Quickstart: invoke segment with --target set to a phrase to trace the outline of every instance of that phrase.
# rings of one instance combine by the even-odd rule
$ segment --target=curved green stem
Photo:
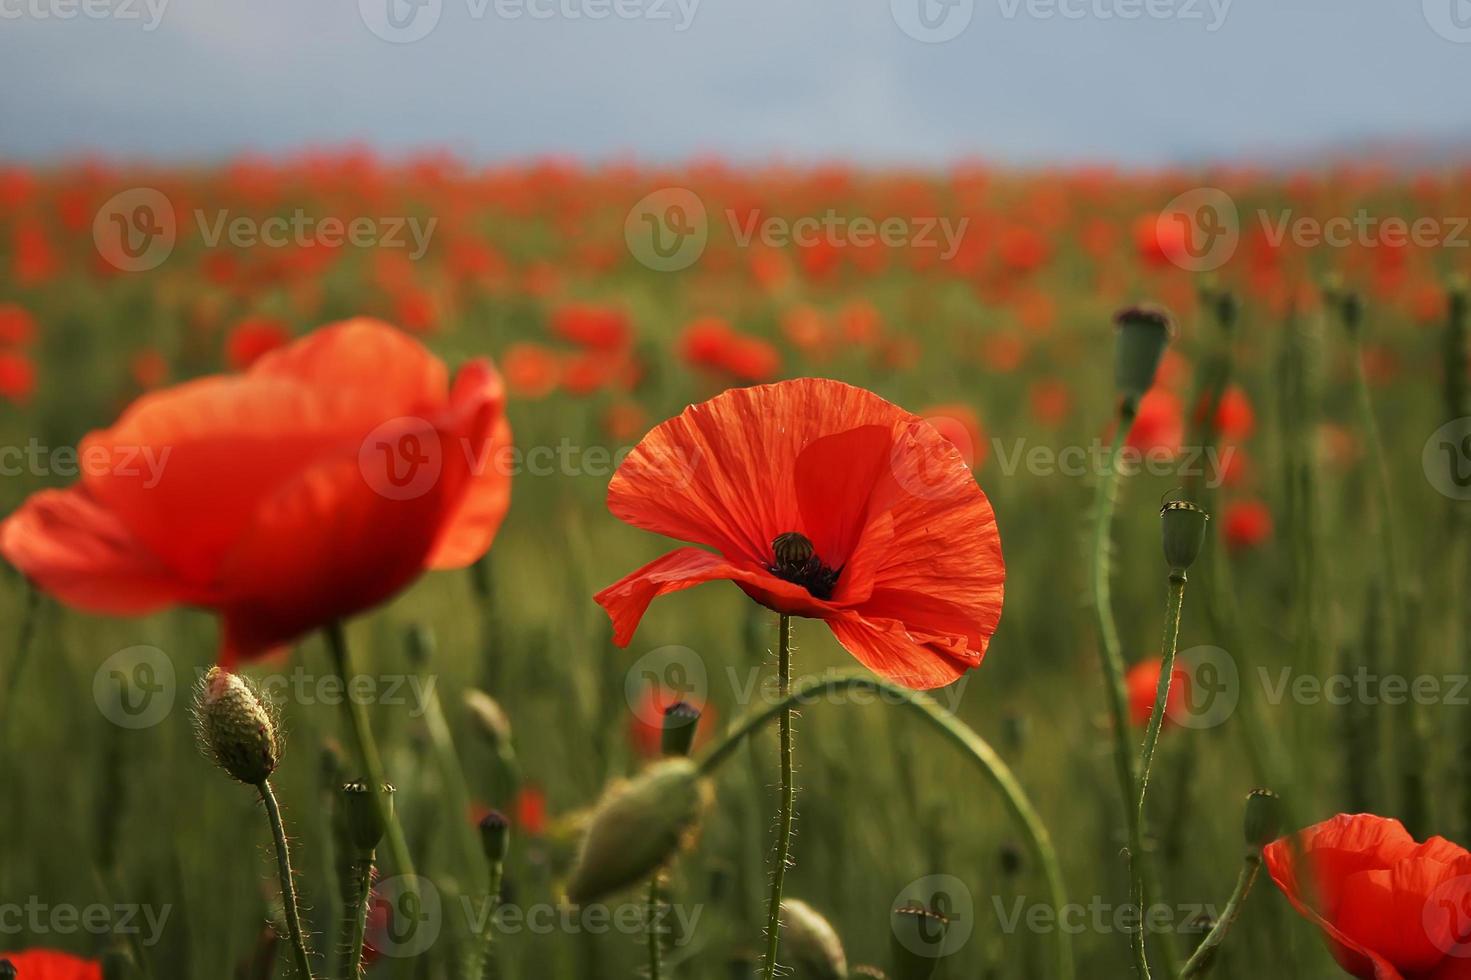
[[[334,621],[325,628],[327,642],[336,669],[347,693],[343,699],[349,725],[353,732],[368,784],[372,789],[375,807],[385,830],[385,836],[397,873],[405,878],[406,890],[417,891],[417,878],[403,831],[383,789],[387,781],[381,757],[373,735],[365,704],[351,695],[351,659],[342,624]]]
[[[1248,853],[1226,908],[1220,918],[1186,963],[1179,980],[1185,980],[1205,974],[1213,964],[1216,951],[1225,939],[1227,934],[1239,915],[1242,906],[1254,883],[1260,869],[1262,860],[1260,851],[1253,849]]]
[[[782,706],[779,712],[780,732],[781,782],[778,817],[778,826],[767,921],[767,950],[762,973],[764,980],[775,980],[780,938],[780,909],[785,875],[789,862],[795,803],[792,732],[793,703],[788,698],[791,686],[790,642],[791,624],[789,615],[781,614],[779,622],[778,667],[779,694]]]
[[[1171,572],[1164,630],[1161,646],[1162,661],[1155,699],[1147,727],[1139,761],[1138,796],[1134,825],[1143,828],[1146,820],[1146,799],[1151,772],[1164,715],[1168,702],[1177,650],[1185,584],[1185,572]],[[1133,941],[1136,963],[1143,977],[1149,977],[1146,932],[1142,924],[1148,917],[1144,914],[1148,909],[1144,862],[1136,859],[1132,864],[1135,894],[1141,899],[1141,928],[1134,933]]]
[[[1066,892],[1055,850],[1045,827],[1013,773],[992,747],[973,730],[939,706],[928,696],[868,674],[841,673],[800,680],[785,697],[756,711],[732,727],[721,742],[713,747],[699,765],[703,774],[710,774],[731,756],[744,738],[789,708],[806,703],[819,696],[844,691],[866,691],[883,695],[916,713],[975,762],[985,777],[1001,794],[1009,812],[1027,840],[1034,857],[1043,870],[1053,907],[1060,915],[1067,903]],[[1066,930],[1054,930],[1057,978],[1071,980],[1074,976],[1071,940]]]
[[[351,877],[347,884],[349,890],[347,907],[349,916],[346,920],[347,933],[343,951],[347,955],[342,968],[344,980],[357,980],[362,974],[362,962],[371,893],[371,878],[374,855],[370,852],[365,856],[352,862],[350,872]]]
[[[311,966],[301,925],[288,844],[278,803],[267,779],[256,786],[266,809],[273,835],[287,928],[299,975],[307,980],[312,980]]]

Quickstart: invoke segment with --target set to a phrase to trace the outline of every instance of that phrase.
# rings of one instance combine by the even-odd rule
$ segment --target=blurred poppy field
[[[1465,307],[1471,170],[1336,166],[1302,171],[795,167],[699,162],[671,169],[548,161],[497,167],[344,151],[161,170],[106,164],[0,168],[0,650],[0,943],[19,978],[501,977],[1112,978],[1132,975],[1450,980],[1471,976],[1471,853],[1471,740],[1471,401]],[[778,846],[791,850],[773,937],[772,888]]]

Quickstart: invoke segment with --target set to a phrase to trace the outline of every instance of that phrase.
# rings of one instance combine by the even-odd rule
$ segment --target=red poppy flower
[[[1264,852],[1268,874],[1296,910],[1320,928],[1334,957],[1345,971],[1360,980],[1466,980],[1471,977],[1471,949],[1465,945],[1471,925],[1463,913],[1471,904],[1471,853],[1439,836],[1418,844],[1398,821],[1369,814],[1341,814],[1300,832],[1296,856],[1286,837],[1268,845]],[[1298,862],[1311,869],[1311,885],[1303,881]]]
[[[169,372],[169,365],[162,353],[150,348],[137,352],[130,361],[130,372],[133,379],[140,388],[147,389],[158,387],[167,379]]]
[[[1127,446],[1141,454],[1163,454],[1172,457],[1179,453],[1184,436],[1184,421],[1180,400],[1166,389],[1156,387],[1145,394],[1139,403],[1135,420],[1126,439]]]
[[[110,614],[141,614],[182,603],[211,608],[223,617],[222,662],[262,655],[326,623],[378,605],[429,569],[463,567],[485,553],[509,503],[509,474],[493,462],[509,441],[500,378],[486,361],[469,362],[451,384],[444,365],[408,336],[379,321],[356,319],[326,327],[262,358],[245,374],[209,377],[142,396],[113,427],[87,436],[78,455],[87,462],[81,481],[70,489],[40,491],[0,525],[0,552],[43,589],[76,608]]]
[[[36,389],[36,368],[27,354],[11,351],[0,351],[0,397],[18,405],[28,404]]]
[[[33,949],[15,953],[0,953],[0,960],[7,960],[15,967],[18,980],[102,980],[102,971],[100,963],[75,957],[65,953],[41,949]]]
[[[552,314],[550,324],[552,332],[563,339],[587,348],[606,351],[619,350],[627,347],[631,339],[631,329],[627,316],[620,310],[585,304],[578,304],[560,308]]]
[[[541,398],[551,393],[557,386],[562,366],[557,354],[540,345],[532,343],[511,344],[502,354],[501,363],[507,384],[513,394],[531,399]]]
[[[1163,663],[1162,657],[1154,657],[1135,664],[1126,674],[1125,682],[1128,698],[1131,724],[1142,727],[1147,724],[1152,713]],[[1163,725],[1168,726],[1174,725],[1181,712],[1187,710],[1189,673],[1178,666],[1172,672],[1171,688],[1166,705]]]
[[[547,822],[547,799],[543,790],[535,784],[525,784],[518,791],[514,800],[515,824],[519,831],[529,837],[539,837],[545,833]]]
[[[0,344],[12,346],[26,346],[34,341],[37,331],[35,320],[26,309],[15,303],[0,304]]]
[[[864,390],[830,380],[803,379],[728,391],[658,426],[637,445],[612,479],[607,500],[612,513],[631,525],[716,549],[679,548],[610,586],[595,597],[613,621],[615,642],[626,647],[652,599],[719,578],[733,581],[753,599],[780,613],[824,619],[842,645],[870,669],[896,682],[922,689],[945,685],[979,664],[1000,618],[1005,572],[993,509],[953,445],[925,421]]]
[[[262,317],[254,317],[243,320],[232,329],[226,341],[226,359],[232,370],[244,370],[265,354],[289,343],[290,336],[284,325],[273,319]]]
[[[1234,551],[1258,548],[1270,538],[1273,528],[1273,522],[1271,512],[1265,503],[1255,499],[1233,501],[1227,506],[1223,520],[1224,535],[1229,548]]]

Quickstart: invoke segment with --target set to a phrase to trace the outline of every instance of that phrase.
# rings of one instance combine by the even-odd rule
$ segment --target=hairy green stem
[[[1147,725],[1138,768],[1138,793],[1135,824],[1142,828],[1146,821],[1146,798],[1160,731],[1171,688],[1186,579],[1183,571],[1171,572],[1164,630],[1161,644],[1162,661],[1153,708]],[[1147,905],[1141,903],[1141,927],[1132,935],[1136,964],[1142,977],[1149,977],[1146,932],[1142,925]],[[1147,897],[1144,862],[1134,859],[1132,866],[1135,893],[1142,899]]]
[[[365,705],[357,698],[349,696],[343,699],[349,727],[353,731],[358,751],[379,818],[385,829],[385,836],[397,873],[405,878],[406,891],[417,891],[418,885],[413,863],[402,828],[383,788],[387,782],[383,764],[372,730]],[[352,678],[350,653],[342,624],[335,621],[326,627],[326,637],[336,670],[346,689],[350,688]]]
[[[1051,901],[1058,914],[1067,906],[1066,891],[1057,857],[1049,833],[1013,773],[992,747],[967,725],[937,705],[930,696],[864,673],[838,673],[801,680],[779,701],[760,708],[730,728],[722,741],[715,745],[701,761],[701,771],[708,775],[730,757],[743,739],[791,707],[807,703],[826,694],[847,691],[865,691],[878,694],[918,714],[975,762],[988,781],[1000,792],[1010,814],[1024,836],[1035,859],[1044,872]],[[1066,930],[1053,930],[1057,980],[1072,980],[1074,974],[1071,940]]]
[[[662,946],[660,932],[660,922],[662,907],[661,884],[661,872],[656,872],[651,879],[648,887],[647,910],[647,936],[649,965],[648,980],[661,980],[662,966]]]
[[[371,893],[371,879],[374,855],[370,851],[367,855],[354,859],[351,865],[347,899],[348,917],[345,922],[346,934],[343,950],[346,955],[342,970],[344,980],[357,980],[362,974],[362,962]]]
[[[490,864],[487,907],[476,964],[470,973],[470,980],[491,980],[500,974],[496,957],[494,940],[495,928],[495,915],[499,907],[504,873],[504,862],[496,861]]]
[[[263,780],[256,787],[265,806],[273,835],[287,928],[299,975],[307,980],[312,980],[312,971],[301,924],[288,844],[278,803],[268,780]]]
[[[1260,850],[1252,849],[1247,855],[1228,903],[1222,915],[1186,963],[1180,975],[1180,980],[1184,980],[1205,975],[1214,963],[1215,951],[1220,947],[1238,916],[1245,900],[1252,888],[1261,866],[1262,859]]]
[[[790,652],[791,624],[789,615],[781,614],[779,624],[778,663],[779,694],[782,706],[779,712],[781,775],[777,836],[767,919],[767,950],[762,973],[764,980],[775,980],[780,938],[780,910],[785,874],[789,863],[796,793],[794,779],[792,733],[793,704],[788,697],[791,687],[791,661]]]

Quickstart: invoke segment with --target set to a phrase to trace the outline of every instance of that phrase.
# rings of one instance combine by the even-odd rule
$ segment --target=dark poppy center
[[[803,586],[815,597],[824,600],[830,600],[841,570],[827,567],[816,554],[812,541],[799,532],[786,532],[777,536],[772,542],[773,562],[768,566],[770,571],[779,578]]]

